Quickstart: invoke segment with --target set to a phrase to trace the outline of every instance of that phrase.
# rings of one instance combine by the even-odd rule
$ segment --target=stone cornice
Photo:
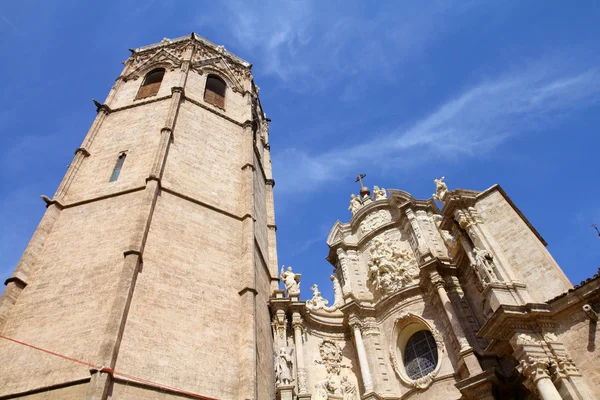
[[[554,328],[553,314],[550,305],[543,303],[528,303],[522,306],[506,305],[501,305],[485,323],[476,335],[486,339],[507,340],[518,331],[537,331],[545,328],[545,330]]]

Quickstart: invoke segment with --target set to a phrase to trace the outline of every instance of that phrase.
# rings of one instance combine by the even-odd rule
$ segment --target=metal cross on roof
[[[355,182],[360,182],[361,188],[365,186],[364,185],[362,181],[362,179],[366,177],[366,174],[359,174],[355,180]]]

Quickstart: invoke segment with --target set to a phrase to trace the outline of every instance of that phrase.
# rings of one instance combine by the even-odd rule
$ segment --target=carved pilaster
[[[341,273],[342,289],[345,296],[353,292],[352,291],[349,278],[350,274],[349,267],[348,263],[349,263],[348,257],[346,253],[342,248],[338,248],[336,251],[338,258],[340,266]]]

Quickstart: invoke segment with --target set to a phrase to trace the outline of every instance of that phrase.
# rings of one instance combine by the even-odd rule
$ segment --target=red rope
[[[180,394],[203,400],[219,400],[172,387],[130,375],[118,372],[109,368],[100,366],[80,360],[33,345],[6,336],[0,335],[0,338],[40,351],[55,356],[98,370],[100,372],[104,372],[114,376],[126,378],[132,381],[145,384],[156,388],[168,390]]]

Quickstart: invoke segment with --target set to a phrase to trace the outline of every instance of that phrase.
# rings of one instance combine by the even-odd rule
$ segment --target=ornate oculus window
[[[214,75],[209,75],[207,78],[205,91],[204,96],[204,101],[220,108],[223,109],[225,108],[225,99],[226,85],[224,81],[220,78]]]
[[[151,71],[146,75],[142,84],[135,99],[140,99],[153,96],[157,94],[160,88],[165,72],[165,68],[159,68]]]
[[[438,351],[436,342],[430,331],[422,330],[413,334],[406,343],[404,351],[404,367],[409,378],[415,380],[425,376],[433,372],[437,366],[438,358]]]
[[[389,354],[393,369],[400,380],[408,386],[423,390],[430,386],[441,367],[441,355],[445,349],[442,336],[437,330],[432,327],[421,317],[411,313],[401,313],[396,319],[394,336],[397,336],[397,347],[390,346]]]

